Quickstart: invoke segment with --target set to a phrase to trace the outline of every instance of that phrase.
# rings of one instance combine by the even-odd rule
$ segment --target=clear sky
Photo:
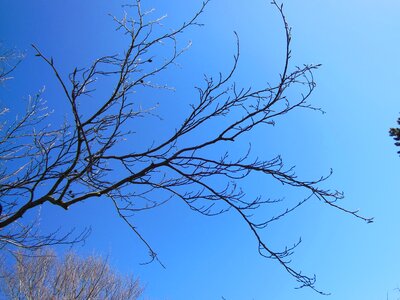
[[[316,106],[322,107],[326,114],[309,111],[297,111],[280,120],[274,128],[263,128],[247,136],[256,154],[268,158],[280,152],[288,165],[295,165],[300,176],[315,178],[334,170],[333,175],[324,185],[344,191],[345,195],[342,205],[349,209],[358,208],[363,216],[374,217],[375,223],[368,224],[316,201],[310,202],[292,215],[276,224],[265,233],[265,239],[275,245],[290,245],[301,236],[303,241],[293,256],[292,266],[307,273],[317,275],[317,287],[333,294],[326,299],[338,300],[357,299],[398,299],[394,289],[400,285],[400,219],[399,174],[400,160],[387,130],[395,124],[400,111],[398,95],[398,79],[400,43],[400,2],[393,0],[372,1],[368,0],[305,0],[301,1],[284,1],[287,20],[293,29],[292,66],[308,63],[320,63],[324,65],[314,74],[318,86],[310,101]],[[110,256],[112,264],[122,272],[134,272],[146,285],[146,295],[151,299],[223,299],[305,299],[309,300],[325,298],[308,289],[295,289],[296,283],[276,262],[258,257],[256,241],[238,217],[231,213],[209,219],[196,214],[174,199],[159,209],[136,215],[136,225],[154,247],[167,268],[163,269],[156,263],[144,266],[139,264],[147,259],[146,250],[137,238],[118,218],[106,199],[82,203],[68,211],[46,207],[42,211],[42,225],[51,228],[92,226],[93,233],[84,246],[77,250],[83,254],[95,252]],[[0,0],[0,39],[4,45],[26,52],[26,58],[14,74],[15,78],[0,89],[0,101],[20,108],[22,99],[46,86],[45,98],[54,110],[62,110],[59,88],[47,67],[35,57],[30,45],[35,44],[46,54],[52,56],[66,76],[76,66],[86,65],[99,56],[123,50],[123,38],[114,29],[109,13],[122,15],[121,1]],[[234,30],[238,32],[241,42],[241,58],[235,79],[243,85],[259,86],[266,82],[276,80],[283,64],[284,33],[278,13],[266,0],[240,1],[212,0],[201,19],[206,26],[190,30],[181,37],[182,44],[192,39],[194,45],[178,62],[182,65],[170,71],[159,81],[176,87],[176,92],[162,92],[148,97],[156,97],[165,120],[161,127],[149,123],[146,129],[161,135],[174,128],[175,123],[184,111],[179,102],[194,96],[196,92],[193,87],[200,84],[204,73],[213,74],[228,69],[235,47]],[[142,5],[156,8],[156,15],[168,14],[167,26],[181,23],[199,7],[200,1],[148,1]],[[246,188],[256,190],[266,184],[256,177]],[[288,190],[286,196],[296,199],[296,194]]]

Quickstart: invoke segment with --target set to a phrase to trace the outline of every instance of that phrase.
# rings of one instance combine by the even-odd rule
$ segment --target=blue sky
[[[399,195],[398,189],[400,160],[387,131],[394,125],[400,111],[398,92],[400,5],[397,1],[317,1],[284,1],[287,19],[292,28],[292,66],[308,63],[319,63],[323,65],[315,74],[317,86],[311,100],[314,105],[323,108],[326,114],[304,110],[295,112],[280,120],[274,128],[261,128],[245,138],[252,142],[254,152],[267,158],[280,152],[288,165],[295,165],[300,176],[315,178],[328,173],[333,167],[333,176],[323,185],[345,191],[345,198],[342,203],[347,209],[359,208],[362,215],[375,218],[374,224],[368,224],[315,201],[309,203],[265,232],[265,238],[276,246],[290,245],[301,236],[303,241],[294,254],[292,266],[317,276],[317,288],[333,293],[328,299],[375,299],[398,298],[393,289],[400,285]],[[84,247],[78,249],[82,254],[96,252],[110,255],[111,261],[121,272],[135,272],[146,285],[146,295],[151,299],[239,299],[319,299],[324,298],[309,289],[295,290],[296,283],[276,262],[258,257],[256,241],[237,216],[231,214],[210,218],[197,215],[175,200],[162,207],[136,216],[136,224],[159,254],[167,269],[155,264],[144,266],[138,264],[147,259],[146,250],[140,242],[115,214],[110,203],[104,200],[88,201],[66,212],[46,207],[41,212],[43,227],[77,227],[92,226],[93,232]],[[86,65],[98,56],[121,51],[124,39],[114,29],[108,13],[121,14],[120,1],[36,1],[2,0],[0,14],[0,38],[6,46],[26,51],[26,58],[14,74],[15,78],[0,90],[1,100],[20,109],[22,99],[46,86],[45,98],[54,110],[62,110],[58,87],[48,68],[34,56],[29,44],[34,43],[46,54],[52,56],[65,75],[76,66]],[[200,84],[204,73],[212,74],[229,69],[235,47],[234,30],[238,32],[241,43],[241,58],[235,79],[244,85],[257,86],[276,79],[283,63],[284,33],[278,13],[267,1],[236,2],[224,0],[212,0],[201,19],[206,26],[190,30],[181,37],[182,45],[191,39],[193,46],[179,61],[181,66],[167,72],[159,81],[176,87],[176,92],[158,92],[151,96],[160,103],[160,112],[165,118],[163,128],[150,121],[144,129],[161,135],[173,127],[185,110],[180,104],[195,95],[194,85]],[[155,7],[158,15],[168,14],[167,26],[173,27],[192,14],[201,3],[197,1],[172,0],[168,1],[142,1],[148,7]],[[276,194],[275,189],[266,187],[262,178],[254,178],[246,184],[250,191],[263,188],[264,193]],[[285,195],[295,199],[297,195],[289,190]]]

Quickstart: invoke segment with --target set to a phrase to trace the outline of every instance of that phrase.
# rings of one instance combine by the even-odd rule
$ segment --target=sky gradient
[[[274,127],[259,128],[246,137],[252,144],[253,152],[266,158],[281,154],[287,165],[296,165],[297,174],[306,178],[317,178],[333,169],[334,173],[324,186],[344,191],[345,195],[342,205],[350,209],[359,209],[362,215],[374,218],[374,224],[368,224],[314,200],[270,228],[265,234],[266,240],[278,247],[294,244],[301,235],[302,241],[292,258],[292,266],[318,278],[316,287],[333,294],[326,299],[387,299],[398,299],[394,289],[400,285],[399,157],[387,130],[396,123],[400,108],[398,93],[400,3],[396,1],[332,1],[305,0],[301,1],[284,1],[286,18],[292,28],[292,67],[306,63],[321,63],[322,67],[314,74],[317,87],[311,98],[312,104],[323,109],[326,114],[301,109],[280,119]],[[258,256],[256,241],[238,217],[230,213],[213,218],[197,215],[175,199],[160,208],[137,215],[136,224],[157,252],[167,269],[155,263],[144,266],[139,264],[147,259],[146,249],[129,229],[117,217],[110,203],[105,199],[83,203],[66,211],[44,207],[41,213],[43,226],[49,228],[63,226],[67,228],[91,226],[94,231],[84,246],[76,249],[82,254],[95,252],[110,256],[111,263],[122,272],[134,272],[146,285],[145,295],[151,299],[223,299],[284,299],[311,300],[325,298],[309,289],[294,289],[297,283],[275,262]],[[39,1],[2,0],[0,12],[0,38],[4,46],[18,49],[26,53],[26,58],[14,73],[14,79],[0,89],[0,102],[14,105],[15,110],[23,108],[22,99],[46,86],[45,98],[54,110],[62,110],[59,87],[47,66],[35,56],[30,44],[34,44],[53,59],[66,76],[74,67],[87,65],[97,57],[122,51],[124,38],[116,31],[108,13],[122,15],[121,1]],[[284,33],[278,11],[267,1],[236,2],[225,0],[212,0],[200,20],[205,26],[189,30],[180,37],[182,45],[191,40],[194,46],[179,60],[180,66],[167,71],[158,81],[176,87],[176,92],[159,91],[149,97],[160,103],[160,113],[165,119],[163,127],[151,119],[144,130],[155,132],[161,137],[173,128],[185,110],[184,103],[196,93],[194,86],[202,83],[203,73],[215,75],[230,68],[235,48],[234,30],[240,36],[241,56],[235,79],[243,85],[257,86],[276,81],[283,65]],[[156,16],[167,14],[166,27],[173,27],[190,17],[200,5],[200,1],[173,0],[169,1],[143,1],[143,6],[156,8]],[[273,195],[277,192],[268,188],[262,178],[255,178],[245,184],[248,191],[260,190]],[[295,200],[297,195],[290,190],[284,195]]]

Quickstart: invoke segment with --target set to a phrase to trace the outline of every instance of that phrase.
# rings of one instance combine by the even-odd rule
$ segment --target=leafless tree
[[[139,280],[131,276],[123,276],[114,271],[110,266],[107,261],[100,257],[90,256],[86,258],[82,258],[71,252],[60,259],[55,256],[54,252],[41,248],[39,251],[24,253],[19,252],[15,255],[16,259],[15,265],[10,268],[5,267],[5,264],[1,266],[0,287],[3,295],[9,299],[29,299],[33,300],[46,299],[74,299],[131,300],[138,299],[143,290],[139,283]]]
[[[290,66],[291,31],[283,12],[283,7],[274,1],[272,3],[281,16],[286,38],[286,51],[279,80],[260,88],[242,87],[232,79],[239,61],[240,49],[237,35],[237,49],[230,72],[213,77],[205,76],[205,80],[191,104],[189,113],[181,119],[181,123],[166,139],[160,140],[153,131],[154,141],[147,145],[133,143],[135,136],[134,128],[139,132],[141,120],[156,114],[156,107],[141,108],[136,90],[163,88],[155,83],[156,76],[175,64],[177,59],[188,49],[177,42],[179,35],[190,27],[203,25],[197,21],[210,0],[204,2],[197,13],[177,29],[168,30],[161,26],[164,16],[150,20],[152,11],[143,11],[139,0],[129,7],[134,17],[125,14],[122,18],[114,17],[118,30],[129,38],[124,53],[100,57],[86,68],[76,68],[66,77],[58,70],[56,61],[33,44],[36,55],[46,63],[58,81],[70,114],[60,127],[48,126],[48,111],[41,94],[31,98],[25,117],[2,129],[0,156],[1,161],[0,200],[4,209],[0,219],[0,228],[5,229],[14,224],[29,211],[47,202],[65,209],[82,201],[102,197],[110,199],[119,215],[149,249],[152,260],[159,260],[157,254],[133,224],[132,213],[158,206],[172,198],[179,199],[192,210],[207,216],[215,216],[229,211],[239,215],[256,239],[260,255],[277,260],[302,286],[314,288],[315,278],[304,275],[290,266],[289,257],[298,243],[281,251],[271,248],[260,232],[271,223],[291,213],[307,201],[316,199],[332,207],[368,222],[373,221],[336,203],[344,197],[340,191],[324,189],[320,185],[329,175],[312,180],[298,179],[293,167],[285,167],[281,157],[260,158],[249,149],[239,157],[228,150],[244,136],[251,139],[250,133],[257,127],[274,125],[275,121],[298,108],[318,110],[307,102],[316,85],[312,73],[319,65]],[[252,174],[269,178],[278,183],[298,190],[300,199],[296,202],[270,199],[265,194],[258,197],[249,196],[240,184]],[[283,211],[260,221],[257,212],[263,207],[280,201],[287,204]],[[95,88],[103,79],[114,82],[107,95],[96,95]],[[161,57],[159,47],[170,48],[170,57]],[[88,94],[93,97],[89,108],[86,101]],[[204,130],[214,125],[215,130]]]

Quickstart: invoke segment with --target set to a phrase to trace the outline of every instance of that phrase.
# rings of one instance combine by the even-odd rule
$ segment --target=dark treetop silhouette
[[[396,142],[395,141],[395,146],[400,146],[400,128],[390,128],[389,133],[393,138]],[[399,126],[400,124],[400,118],[398,118],[397,122]],[[396,153],[400,154],[400,150]]]
[[[151,259],[159,261],[157,254],[133,224],[132,213],[153,208],[172,198],[180,199],[192,210],[204,215],[213,216],[229,211],[239,215],[257,241],[260,255],[277,260],[287,272],[297,280],[301,287],[307,286],[315,289],[315,276],[309,277],[292,268],[288,258],[299,243],[279,251],[271,248],[267,240],[261,237],[260,231],[269,224],[291,213],[307,201],[314,199],[368,222],[372,220],[336,204],[344,196],[339,191],[320,188],[320,183],[330,175],[310,180],[299,179],[292,168],[286,168],[280,156],[268,159],[252,158],[251,150],[234,159],[229,151],[221,153],[209,150],[218,145],[228,150],[241,137],[250,133],[256,127],[273,125],[277,119],[298,108],[318,110],[306,102],[315,88],[312,72],[320,65],[289,66],[291,33],[283,12],[283,7],[272,1],[282,19],[286,37],[285,58],[278,82],[258,89],[242,87],[232,79],[238,63],[240,51],[239,41],[237,37],[237,51],[233,58],[233,64],[229,72],[216,78],[206,77],[190,107],[190,111],[168,138],[160,140],[154,131],[154,142],[141,148],[123,147],[124,141],[134,135],[130,128],[140,129],[135,122],[154,113],[155,107],[145,109],[139,108],[134,92],[138,88],[161,88],[149,80],[174,64],[187,47],[178,48],[177,37],[189,27],[202,25],[197,21],[209,1],[205,1],[195,15],[176,30],[164,31],[159,25],[163,18],[147,21],[148,12],[142,10],[140,0],[130,7],[134,12],[134,18],[114,18],[118,28],[129,40],[124,53],[100,57],[87,68],[73,70],[67,78],[59,72],[55,59],[47,56],[34,44],[36,55],[46,63],[58,81],[69,110],[69,118],[57,128],[48,125],[44,102],[40,93],[31,99],[25,116],[1,131],[0,150],[1,169],[0,200],[4,209],[0,222],[2,242],[31,247],[29,228],[14,225],[29,211],[47,202],[67,210],[72,205],[92,198],[105,197],[112,201],[118,214],[143,242],[150,251]],[[241,181],[251,174],[257,174],[306,193],[295,205],[288,203],[285,210],[261,221],[255,219],[259,207],[284,200],[273,200],[263,196],[252,198],[240,187]],[[114,82],[108,93],[96,98],[90,109],[81,109],[86,95],[92,95],[96,85],[106,78]],[[45,237],[35,236],[37,245],[66,241],[67,235],[57,240],[56,236]],[[160,60],[157,50],[159,45],[170,46],[172,51],[169,57]],[[201,138],[193,138],[194,132],[213,125],[219,122],[215,129]],[[10,162],[19,168],[6,168]],[[294,94],[301,87],[304,93]]]

